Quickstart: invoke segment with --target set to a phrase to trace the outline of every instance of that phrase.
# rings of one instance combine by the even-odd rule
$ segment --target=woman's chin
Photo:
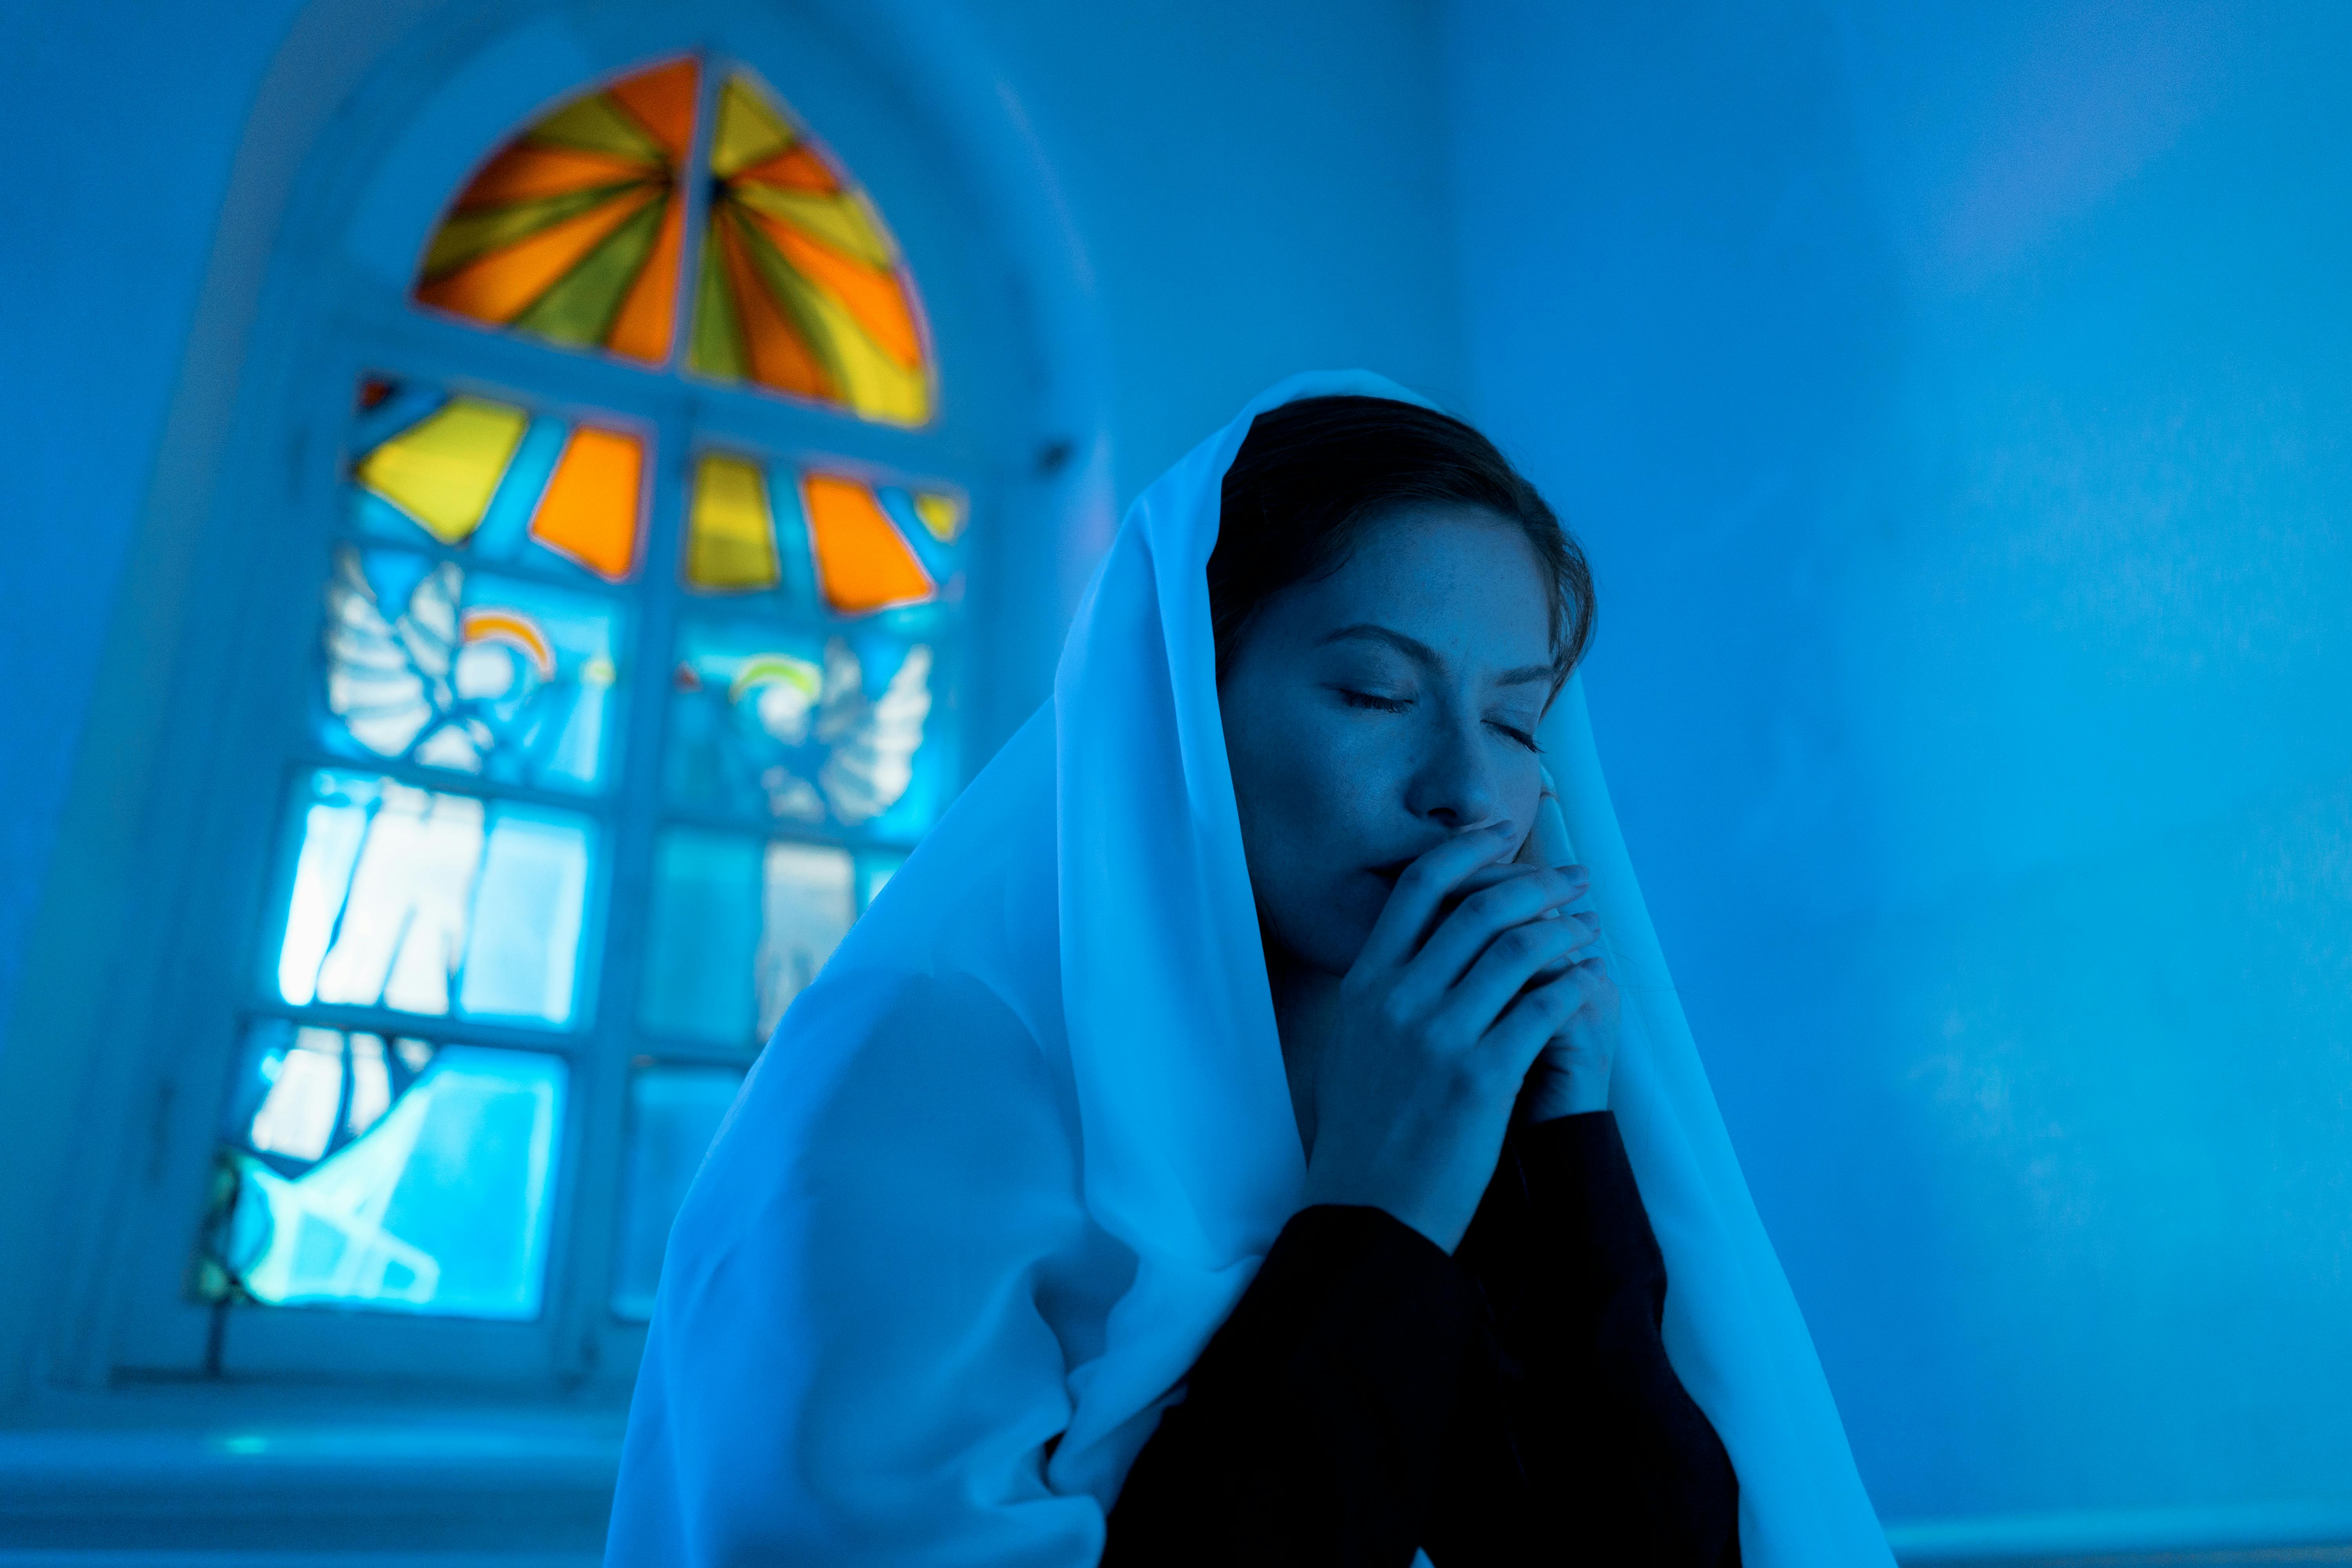
[[[1312,968],[1335,976],[1344,975],[1352,968],[1369,939],[1379,911],[1375,910],[1359,921],[1332,921],[1312,934],[1307,949],[1301,955],[1301,962]]]

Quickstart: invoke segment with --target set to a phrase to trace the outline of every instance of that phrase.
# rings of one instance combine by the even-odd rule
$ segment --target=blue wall
[[[1604,606],[1590,698],[1622,819],[1750,1180],[1811,1321],[1874,1498],[1889,1520],[2039,1510],[2352,1500],[2352,100],[2341,89],[2352,14],[2332,5],[1824,2],[1557,6],[1480,0],[1446,12],[1474,405],[1582,528]]]
[[[129,541],[141,510],[247,107],[296,5],[289,0],[259,0],[227,10],[148,2],[13,8],[0,26],[0,100],[17,106],[20,125],[43,127],[0,195],[0,229],[13,237],[0,299],[0,427],[9,431],[10,460],[0,479],[0,534],[8,561],[0,574],[0,1051],[30,918],[38,900]]]

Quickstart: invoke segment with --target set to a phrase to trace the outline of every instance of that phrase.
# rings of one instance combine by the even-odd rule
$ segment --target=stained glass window
[[[268,910],[241,1010],[187,1292],[216,1312],[258,1309],[530,1321],[569,1291],[627,1324],[648,1314],[670,1221],[750,1063],[945,805],[960,777],[956,723],[971,491],[906,464],[943,441],[921,427],[936,412],[929,331],[895,242],[866,195],[770,88],[734,61],[694,56],[633,67],[534,114],[464,181],[425,246],[398,330],[372,341],[340,445],[317,575],[284,617],[306,625],[301,709],[283,731]],[[592,1281],[551,1279],[568,1226],[611,1226],[611,1272]]]
[[[919,426],[930,417],[933,393],[927,336],[912,285],[888,233],[866,196],[774,95],[746,70],[727,71],[706,108],[698,62],[684,58],[651,68],[576,98],[533,122],[483,164],[446,212],[423,258],[414,294],[420,303],[475,321],[656,365],[670,363],[687,234],[688,186],[679,175],[696,147],[698,114],[708,114],[707,179],[686,364],[698,375],[816,400],[877,421]]]
[[[249,1028],[231,1085],[194,1285],[200,1298],[283,1305],[341,1305],[477,1318],[531,1318],[540,1306],[567,1076],[563,1062],[551,1056],[308,1026],[271,1018]]]

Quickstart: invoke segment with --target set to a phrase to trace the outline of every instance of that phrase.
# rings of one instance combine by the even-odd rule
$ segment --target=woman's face
[[[1541,792],[1534,734],[1551,689],[1549,604],[1537,555],[1517,526],[1480,508],[1403,507],[1370,525],[1338,571],[1271,596],[1242,635],[1220,686],[1222,713],[1250,876],[1267,939],[1294,961],[1334,975],[1350,967],[1406,863],[1461,829],[1507,818],[1516,827],[1504,858],[1526,837]]]

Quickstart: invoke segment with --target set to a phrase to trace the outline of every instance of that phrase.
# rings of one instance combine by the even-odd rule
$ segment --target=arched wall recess
[[[959,772],[977,765],[1048,688],[1052,651],[1086,562],[1107,538],[1097,356],[1084,263],[1012,103],[952,13],[910,6],[395,7],[331,1],[307,13],[264,90],[248,133],[102,688],[55,876],[75,894],[46,901],[25,1001],[51,1056],[42,1105],[68,1097],[72,1117],[31,1116],[11,1157],[42,1203],[19,1239],[55,1260],[44,1290],[0,1286],[0,1331],[26,1329],[6,1393],[208,1371],[625,1387],[639,1338],[612,1282],[627,1223],[624,1151],[635,1061],[675,1061],[670,1104],[710,1099],[724,1054],[648,1047],[643,977],[592,959],[566,1002],[562,1102],[543,1118],[541,1289],[498,1312],[417,1313],[209,1306],[190,1299],[191,1258],[229,1081],[244,1056],[309,1072],[339,1052],[340,1112],[434,1061],[436,1030],[488,1052],[545,1049],[502,1014],[404,1031],[376,1011],[272,1019],[265,950],[280,948],[303,814],[286,807],[289,781],[333,759],[289,755],[289,723],[318,707],[320,595],[364,542],[341,524],[377,438],[352,401],[455,398],[638,440],[649,477],[638,574],[677,569],[706,458],[758,458],[772,480],[814,467],[927,525],[921,480],[970,509]],[[453,194],[499,142],[583,86],[687,53],[770,83],[873,196],[918,282],[939,373],[935,417],[901,426],[452,323],[413,307],[406,289]],[[641,943],[663,878],[727,825],[677,808],[656,774],[674,703],[641,681],[617,712],[610,764],[635,778],[593,820],[603,844],[580,905],[581,951]],[[686,612],[628,602],[618,642],[644,668],[735,682],[718,664],[772,650],[687,646]],[[571,808],[539,779],[507,804],[544,826]],[[820,643],[783,675],[839,679]],[[530,665],[529,637],[498,637],[487,616],[484,646]],[[136,804],[135,852],[123,853],[123,803]],[[808,838],[842,839],[838,808]]]

